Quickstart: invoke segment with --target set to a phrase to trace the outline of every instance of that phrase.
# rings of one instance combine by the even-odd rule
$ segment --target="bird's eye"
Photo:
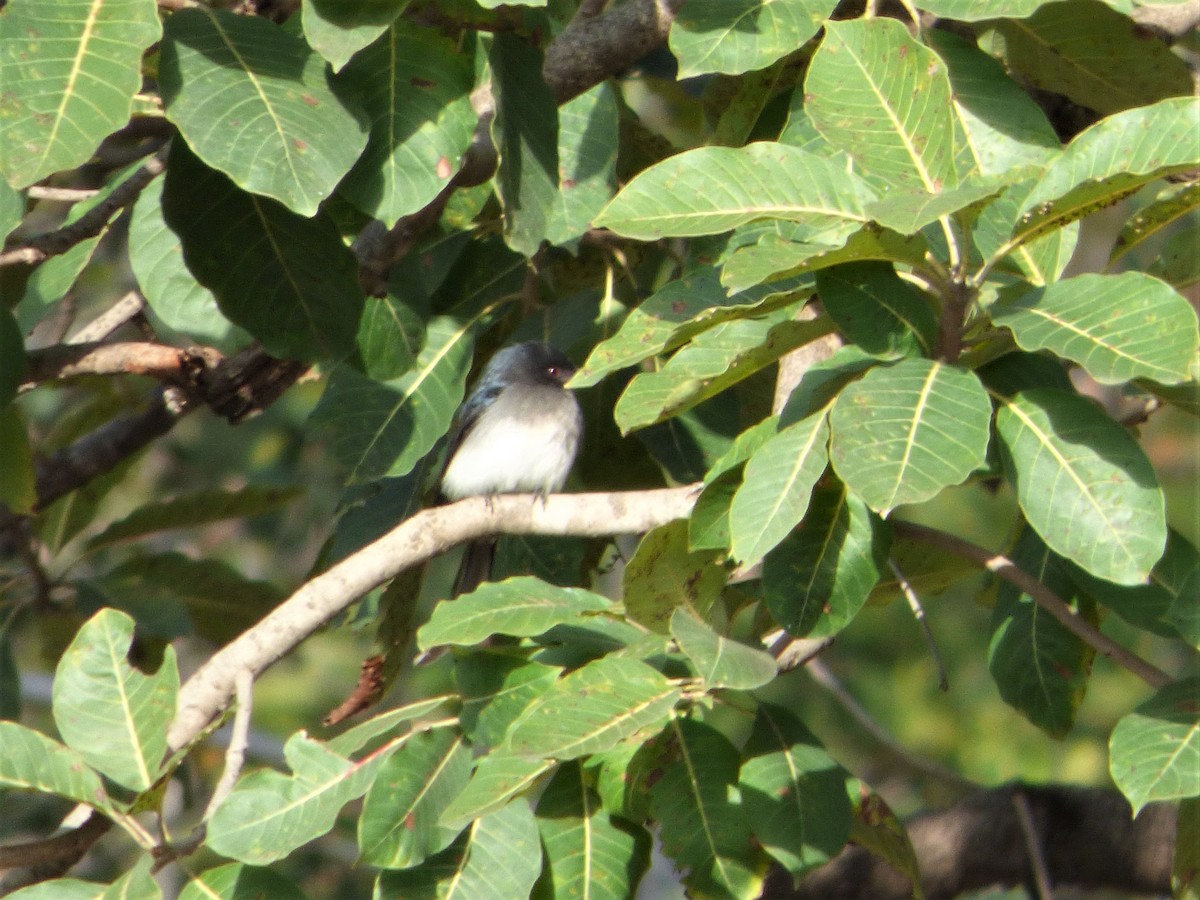
[[[546,370],[548,374],[552,377],[557,379],[561,376],[562,372],[560,367],[556,365],[549,365]]]

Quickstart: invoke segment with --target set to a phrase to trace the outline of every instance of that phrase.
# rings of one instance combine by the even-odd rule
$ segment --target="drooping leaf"
[[[171,329],[208,344],[223,344],[235,334],[241,334],[221,312],[213,294],[201,284],[186,266],[179,237],[165,222],[162,201],[164,178],[156,178],[141,192],[134,206],[128,242],[130,265],[148,305],[150,313]]]
[[[689,890],[700,895],[745,898],[757,896],[763,877],[756,862],[746,810],[733,789],[738,780],[739,754],[729,740],[712,726],[691,718],[673,721],[670,733],[679,759],[663,768],[662,775],[651,787],[651,808],[657,822],[664,852],[687,874],[684,880]]]
[[[587,897],[596,900],[621,900],[634,895],[639,881],[649,865],[650,837],[646,830],[632,823],[619,820],[603,808],[600,799],[584,780],[578,763],[564,764],[551,780],[536,803],[537,822],[548,866],[549,890],[554,897]]]
[[[546,224],[546,238],[551,244],[562,245],[575,241],[591,227],[591,221],[608,202],[616,191],[616,173],[618,122],[618,102],[612,86],[603,82],[558,107],[558,149],[559,183]]]
[[[301,216],[311,217],[362,153],[367,141],[365,124],[330,87],[323,60],[300,39],[262,17],[235,15],[224,10],[196,7],[175,12],[167,19],[159,67],[160,84],[167,115],[199,158],[246,191],[271,197]]]
[[[817,129],[831,144],[851,155],[867,172],[899,187],[918,188],[932,195],[955,186],[953,110],[945,65],[930,49],[912,39],[904,25],[893,18],[876,18],[827,23],[824,41],[813,57],[804,87],[810,99],[804,104]]]
[[[984,467],[992,408],[984,388],[974,373],[930,360],[912,358],[893,365],[875,367],[840,393],[831,413],[830,457],[834,469],[846,484],[873,509],[885,515],[898,505],[929,499],[945,487],[961,483],[972,471]]]
[[[1029,597],[1005,581],[1000,587],[992,619],[993,633],[988,653],[989,668],[1004,700],[1053,737],[1062,738],[1074,725],[1076,713],[1083,699],[1094,651]],[[1032,530],[1025,529],[1010,556],[1017,566],[1067,601],[1074,593],[1062,560],[1053,553]]]
[[[931,356],[937,337],[937,318],[929,302],[910,285],[900,279],[891,265],[877,262],[849,263],[819,271],[816,276],[817,287],[824,309],[847,340],[874,355],[907,354],[910,350]]]
[[[1117,275],[1083,274],[1010,298],[1003,297],[989,309],[994,323],[1010,328],[1021,348],[1032,351],[1045,349],[1078,363],[1098,382],[1116,385],[1142,376],[1167,385],[1188,380],[1190,364],[1200,341],[1196,314],[1188,302],[1168,285],[1140,272],[1128,272]]]
[[[436,32],[398,21],[377,41],[348,64],[337,82],[355,89],[370,120],[370,133],[366,148],[339,190],[364,213],[391,226],[396,220],[425,206],[443,190],[460,167],[462,156],[469,145],[476,120],[469,98],[474,74],[469,56],[458,51],[454,43]]]
[[[502,582],[487,582],[469,595],[437,605],[428,623],[418,631],[418,646],[425,649],[446,644],[475,645],[492,635],[532,636],[542,634],[555,625],[576,620],[586,615],[610,610],[613,604],[602,596],[577,588],[559,588],[532,577],[515,577]]]
[[[307,219],[274,201],[245,192],[220,173],[202,164],[181,141],[172,146],[163,198],[164,220],[182,241],[187,265],[199,282],[213,292],[224,315],[259,339],[268,351],[283,358],[338,358],[351,350],[363,305],[363,295],[357,279],[357,264],[332,221],[321,212]]]
[[[865,206],[875,195],[859,177],[813,154],[783,144],[760,142],[741,148],[705,147],[677,154],[637,175],[596,218],[594,224],[632,238],[651,240],[666,236],[695,236],[719,233],[759,218],[783,219],[825,225],[866,222]]]
[[[144,791],[157,780],[167,751],[166,730],[175,715],[179,678],[173,647],[165,647],[158,671],[148,675],[134,668],[126,659],[133,640],[134,620],[115,610],[102,610],[83,625],[59,661],[52,690],[52,712],[61,737],[91,765],[118,784],[136,791]]]
[[[752,690],[770,682],[777,673],[777,665],[773,657],[764,651],[746,645],[718,634],[681,607],[671,617],[671,633],[683,653],[689,659],[708,689],[725,688],[733,690]]]
[[[1163,42],[1147,40],[1132,20],[1097,0],[1066,0],[1042,5],[1027,18],[1015,19],[1008,10],[991,22],[982,35],[981,46],[1004,61],[1006,67],[1037,88],[1063,94],[1076,103],[1105,115],[1156,101],[1164,96],[1189,94],[1193,90],[1186,64]]]
[[[547,236],[550,213],[559,190],[558,113],[554,94],[542,76],[542,53],[522,39],[510,34],[497,34],[493,39],[488,57],[491,68],[493,92],[496,104],[496,118],[493,127],[500,160],[495,182],[504,212],[504,234],[509,247],[527,256],[532,255]]]
[[[405,739],[392,740],[357,763],[339,755],[299,731],[285,743],[284,755],[292,771],[291,776],[265,768],[243,776],[208,822],[208,845],[214,851],[230,858],[251,864],[264,865],[283,858],[299,847],[329,832],[342,807],[367,791],[383,764]]]
[[[439,817],[448,804],[467,784],[471,766],[471,755],[461,735],[448,728],[440,728],[415,735],[383,764],[365,797],[358,825],[358,840],[362,861],[383,868],[409,868],[448,847],[458,834],[458,830],[438,825]]]
[[[850,832],[852,814],[846,784],[848,776],[795,715],[779,705],[761,704],[757,709],[753,729],[744,749],[738,785],[752,832],[767,852],[795,877],[832,859],[843,847]]]
[[[408,4],[409,0],[311,0],[300,8],[303,32],[307,43],[330,63],[335,72],[340,71],[353,56],[376,40],[392,23]]]
[[[57,171],[71,169],[86,161],[103,139],[129,121],[134,94],[141,88],[141,59],[144,52],[162,33],[154,0],[60,0],[54,4],[28,3],[14,4],[4,11],[4,27],[0,32],[0,84],[4,85],[4,115],[0,116],[0,174],[17,188],[30,185]]]
[[[780,2],[765,0],[697,0],[684,6],[673,21],[670,33],[670,48],[680,62],[679,77],[684,78],[713,73],[736,75],[762,68],[798,48],[815,35],[836,4],[827,0],[784,0]]]
[[[1051,549],[1097,576],[1119,584],[1137,584],[1145,580],[1165,548],[1166,532],[1162,493],[1153,470],[1138,444],[1123,428],[1081,396],[1054,390],[1024,390],[1003,401],[996,417],[997,430],[1021,507],[1032,527]]]
[[[835,634],[849,624],[865,603],[882,572],[888,549],[888,532],[862,501],[848,492],[842,484],[819,487],[814,493],[811,506],[800,526],[766,557],[763,570],[763,590],[767,606],[774,620],[793,635],[816,638]]]
[[[658,633],[667,633],[674,610],[679,607],[688,607],[703,617],[715,602],[724,584],[724,575],[719,566],[714,565],[717,555],[711,551],[691,551],[688,546],[688,528],[686,520],[676,520],[653,529],[643,537],[625,569],[623,593],[626,611],[630,619]]]
[[[525,758],[567,760],[610,749],[620,741],[646,729],[656,731],[666,723],[681,695],[681,688],[643,662],[629,658],[605,657],[568,674],[533,702],[512,726],[507,747]]]
[[[587,387],[597,383],[606,375],[672,349],[715,325],[744,315],[751,310],[764,312],[793,303],[803,295],[799,292],[811,290],[811,280],[798,278],[776,282],[728,294],[719,281],[717,268],[700,267],[668,283],[644,300],[630,312],[614,335],[596,346],[572,380],[571,387]]]
[[[814,484],[825,470],[828,458],[827,448],[829,431],[825,409],[821,409],[802,420],[781,430],[760,448],[746,466],[743,483],[734,497],[730,510],[731,550],[734,557],[746,565],[756,562],[782,541],[806,513]]]
[[[1200,679],[1190,678],[1166,686],[1118,722],[1110,738],[1110,770],[1115,783],[1129,801],[1135,815],[1150,801],[1188,799],[1200,797],[1200,698]]]

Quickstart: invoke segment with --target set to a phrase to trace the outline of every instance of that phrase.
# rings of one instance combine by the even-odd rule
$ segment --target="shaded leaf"
[[[180,891],[179,900],[252,900],[269,897],[273,900],[303,900],[304,895],[296,885],[281,874],[272,870],[235,863],[213,867],[190,878]]]
[[[459,827],[498,810],[516,795],[529,789],[540,776],[555,766],[554,760],[530,759],[499,750],[495,750],[479,758],[470,781],[464,789],[444,810],[440,821],[444,826]]]
[[[910,350],[931,356],[937,337],[937,318],[929,302],[910,285],[899,278],[891,265],[878,262],[846,263],[819,271],[816,276],[817,288],[824,309],[846,339],[873,355],[907,354]]]
[[[16,404],[0,405],[0,455],[6,462],[0,469],[0,502],[14,513],[23,514],[32,513],[37,503],[36,478],[33,457],[33,451],[29,443],[25,421]],[[0,320],[5,314],[0,312]]]
[[[330,63],[336,73],[359,51],[371,44],[385,31],[408,4],[408,0],[311,0],[301,6],[301,20],[304,36],[308,44]]]
[[[888,532],[862,501],[853,495],[840,483],[816,489],[809,511],[797,529],[766,557],[762,575],[765,600],[774,620],[794,636],[823,637],[835,634],[851,622],[865,603],[883,571],[889,545]]]
[[[500,653],[477,652],[458,657],[455,666],[456,682],[463,699],[463,707],[460,715],[461,727],[475,746],[497,746],[502,743],[511,725],[537,697],[541,696],[562,674],[562,668]]]
[[[715,563],[718,555],[711,551],[690,551],[688,545],[688,523],[684,520],[676,520],[653,529],[643,537],[625,569],[623,593],[626,611],[630,619],[658,633],[668,633],[671,616],[677,607],[690,608],[703,618],[718,597],[725,580],[723,571]]]
[[[671,633],[682,651],[689,659],[708,689],[725,688],[733,690],[751,690],[769,683],[777,673],[777,662],[766,652],[720,635],[680,607],[673,614],[671,620]]]
[[[248,192],[271,197],[302,216],[311,217],[354,163],[367,144],[364,124],[329,87],[324,61],[301,40],[266,19],[196,6],[173,13],[167,20],[158,72],[166,113],[198,157]]]
[[[619,105],[612,85],[603,82],[558,107],[558,185],[546,226],[546,240],[560,246],[575,241],[590,229],[592,220],[615,194]]]

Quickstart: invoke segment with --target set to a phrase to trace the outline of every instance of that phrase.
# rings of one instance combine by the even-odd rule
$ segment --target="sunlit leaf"
[[[1200,679],[1189,678],[1167,686],[1118,722],[1110,738],[1110,768],[1113,779],[1132,806],[1135,815],[1149,802],[1200,797],[1200,701]]]

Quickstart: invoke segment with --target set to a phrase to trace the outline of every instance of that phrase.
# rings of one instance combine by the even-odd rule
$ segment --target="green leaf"
[[[754,287],[730,294],[721,286],[718,269],[706,266],[698,268],[664,285],[630,311],[615,334],[598,344],[572,379],[571,387],[586,387],[596,384],[605,376],[677,347],[693,337],[721,323],[744,316],[750,312],[767,312],[779,307],[792,304],[811,288],[811,279],[798,278]]]
[[[167,225],[163,217],[162,199],[165,178],[156,178],[141,192],[133,208],[128,243],[130,265],[151,312],[169,328],[204,343],[219,344],[240,333],[221,312],[211,291],[201,285],[185,264],[180,238]]]
[[[682,7],[672,23],[669,39],[671,51],[679,61],[679,79],[713,73],[736,75],[765,67],[801,46],[815,35],[837,3],[826,0],[786,0],[779,2],[759,0],[694,0]]]
[[[455,667],[456,682],[463,699],[463,707],[460,716],[461,727],[475,746],[500,746],[511,725],[535,699],[544,693],[562,674],[562,668],[500,653],[477,652],[457,657]]]
[[[1023,243],[1113,203],[1163,175],[1185,171],[1200,164],[1200,146],[1194,140],[1194,124],[1200,112],[1200,99],[1180,96],[1112,115],[1080,133],[1048,168],[1026,196],[1013,223],[1013,244]]]
[[[739,248],[729,255],[722,269],[721,282],[729,291],[741,291],[761,282],[790,277],[844,263],[865,260],[881,260],[905,263],[910,265],[920,263],[926,251],[926,240],[921,234],[907,237],[869,222],[860,230],[851,234],[841,233],[825,234],[811,240],[792,240],[780,234],[765,234],[758,241]]]
[[[616,190],[616,165],[619,106],[613,87],[605,81],[558,107],[558,151],[559,183],[546,223],[546,238],[551,244],[562,245],[575,241],[591,228],[591,221],[610,200]]]
[[[423,650],[447,644],[468,645],[476,644],[495,634],[506,634],[514,636],[532,636],[542,634],[555,625],[574,621],[586,615],[610,611],[613,603],[601,596],[578,588],[558,588],[532,577],[515,577],[499,583],[488,582],[472,593],[438,605],[427,623],[418,632],[418,646]]]
[[[33,451],[29,444],[25,421],[18,407],[12,404],[0,406],[0,457],[6,461],[0,469],[0,502],[16,514],[32,513],[37,504],[36,477],[33,462]]]
[[[136,508],[122,519],[115,522],[90,539],[87,546],[92,549],[166,530],[195,527],[223,520],[248,518],[274,511],[303,493],[298,487],[275,487],[248,485],[236,490],[205,490],[180,495],[169,500],[150,502]]]
[[[1046,2],[1046,0],[925,0],[925,9],[939,17],[955,19],[968,22],[1007,16],[1016,19],[1022,19],[1030,15]]]
[[[697,498],[688,521],[688,548],[693,551],[713,550],[724,551],[729,548],[731,541],[731,532],[729,512],[732,501],[741,484],[741,473],[737,471],[728,471],[719,476],[705,487]]]
[[[847,791],[847,775],[794,714],[779,705],[761,704],[757,709],[753,729],[743,751],[745,759],[740,769],[738,786],[752,832],[764,849],[795,877],[832,859],[846,843],[851,827],[852,812]]]
[[[348,483],[359,483],[408,474],[449,429],[455,410],[463,398],[474,347],[472,324],[453,316],[438,316],[428,323],[424,345],[414,367],[397,378],[381,381],[369,378],[347,363],[334,369],[325,392],[309,420],[316,430],[326,435],[334,459],[346,470]]]
[[[955,108],[971,156],[979,172],[986,176],[1003,176],[1010,182],[1020,177],[1022,172],[1037,173],[1057,153],[1061,144],[1046,115],[1023,88],[1010,78],[999,63],[956,34],[944,29],[931,29],[924,35],[947,66]],[[984,6],[988,0],[943,0],[943,5]],[[1010,3],[998,15],[1018,17]],[[951,18],[962,20],[968,17],[950,14]],[[1043,0],[1030,0],[1031,8]]]
[[[806,519],[765,560],[762,576],[765,600],[774,620],[794,636],[823,637],[836,634],[851,622],[865,603],[883,570],[888,548],[888,532],[861,500],[849,493],[843,485],[837,484],[816,489]]]
[[[1110,771],[1117,786],[1130,802],[1135,816],[1148,802],[1200,798],[1200,700],[1200,679],[1190,678],[1166,686],[1118,722],[1110,738]]]
[[[231,863],[212,868],[191,877],[179,892],[179,900],[247,900],[270,897],[274,900],[304,900],[304,895],[296,885],[281,874],[270,869],[248,866],[238,863]]]
[[[974,373],[926,359],[908,359],[891,366],[875,367],[841,392],[832,410],[830,456],[834,469],[852,491],[885,517],[895,506],[927,500],[946,487],[961,483],[971,472],[984,466],[989,434],[991,407],[984,388]]]
[[[944,64],[932,51],[912,39],[902,23],[889,17],[827,23],[825,39],[813,57],[805,83],[806,109],[818,131],[833,145],[859,161],[864,171],[899,187],[918,188],[933,195],[958,184],[954,166],[954,125],[949,82]]]
[[[1181,900],[1196,900],[1200,887],[1197,883],[1197,879],[1200,874],[1200,799],[1187,799],[1180,802],[1177,820],[1175,846],[1172,869],[1172,896]]]
[[[557,101],[542,76],[543,57],[540,50],[515,35],[502,33],[494,36],[488,58],[491,67],[492,87],[496,108],[493,132],[500,159],[495,184],[504,212],[504,233],[508,245],[525,256],[532,256],[547,236],[550,216],[559,188],[558,129]]]
[[[31,729],[14,722],[0,721],[0,786],[49,793],[102,809],[108,807],[108,799],[100,777],[87,764],[79,753]]]
[[[1074,725],[1077,711],[1082,702],[1095,652],[1029,597],[1005,581],[1000,587],[992,618],[992,637],[988,653],[988,665],[1002,698],[1050,736],[1062,739]],[[1025,529],[1010,556],[1018,567],[1064,599],[1069,599],[1075,592],[1061,560],[1030,529]]]
[[[447,826],[459,827],[496,811],[516,795],[528,789],[543,774],[555,766],[554,760],[532,760],[501,750],[495,750],[479,758],[474,772],[466,787],[443,812],[440,823]]]
[[[564,764],[550,781],[537,803],[537,822],[547,863],[548,893],[555,897],[585,897],[594,900],[623,900],[634,895],[639,881],[649,865],[651,840],[645,829],[617,819],[603,808],[596,793],[585,783],[579,764]]]
[[[920,890],[921,881],[915,852],[904,825],[881,797],[860,784],[858,790],[850,793],[858,796],[851,828],[850,840],[873,855],[887,862],[890,867],[906,876],[914,886],[913,895],[914,900],[922,900],[924,895]]]
[[[17,900],[99,900],[105,896],[106,885],[69,878],[49,880],[23,888],[6,895]]]
[[[333,221],[322,213],[307,219],[270,200],[240,190],[228,178],[200,163],[181,141],[172,146],[163,198],[164,220],[182,240],[186,262],[198,281],[214,293],[224,315],[259,339],[267,350],[278,357],[308,359],[344,356],[352,347],[364,301],[357,277],[357,264]]]
[[[4,11],[4,27],[0,34],[0,84],[4,84],[3,113],[0,117],[0,172],[16,188],[30,185],[55,172],[73,168],[85,162],[103,139],[129,121],[134,94],[141,88],[141,61],[143,53],[162,33],[154,0],[59,0],[55,4],[16,3]]]
[[[311,0],[301,6],[301,20],[304,36],[309,45],[330,63],[335,72],[340,71],[355,54],[375,41],[408,5],[409,0]]]
[[[0,308],[0,408],[4,407],[16,396],[17,388],[24,379],[26,372],[26,360],[23,337],[20,328],[8,309]]]
[[[651,240],[666,236],[695,236],[720,233],[760,218],[783,219],[827,226],[845,222],[866,223],[865,205],[875,198],[872,191],[858,176],[816,155],[779,143],[757,142],[741,148],[706,147],[683,152],[645,170],[635,177],[599,215],[593,224],[636,239]]]
[[[972,235],[975,244],[983,257],[1006,262],[1008,268],[1014,270],[1035,286],[1045,286],[1057,281],[1070,261],[1077,243],[1081,222],[1074,221],[1049,230],[1030,240],[1016,241],[1012,239],[1013,223],[1020,218],[1020,205],[1030,189],[1030,182],[1023,182],[1011,186],[981,212],[975,222]]]
[[[688,528],[686,520],[676,520],[653,529],[643,537],[625,569],[623,593],[626,611],[630,619],[658,633],[668,633],[670,618],[677,607],[688,607],[703,617],[717,599],[724,584],[724,573],[716,563],[717,554],[711,551],[690,551],[688,547]]]
[[[768,653],[720,635],[682,608],[677,608],[671,619],[671,633],[682,651],[688,658],[708,689],[752,690],[767,684],[777,675],[777,663]]]
[[[12,188],[5,179],[0,178],[0,244],[4,241],[8,236],[21,222],[25,214],[26,199],[24,194]]]
[[[462,866],[455,876],[451,890],[439,896],[470,898],[474,897],[517,898],[528,897],[542,868],[542,855],[537,826],[528,802],[523,799],[516,799],[505,806],[479,819],[471,828]],[[409,893],[402,891],[388,895],[395,897],[411,897]]]
[[[133,868],[106,889],[101,896],[102,900],[162,900],[163,894],[150,872],[153,861],[152,857],[147,854],[139,857]]]
[[[460,167],[462,157],[470,143],[476,120],[469,98],[474,74],[469,55],[462,54],[453,42],[434,31],[396,21],[383,36],[347,66],[337,84],[354,88],[371,122],[367,148],[339,189],[362,212],[391,226],[400,218],[425,206],[443,190]]]
[[[1165,282],[1181,292],[1200,282],[1200,260],[1193,250],[1200,243],[1200,224],[1189,224],[1170,236],[1165,244],[1147,268],[1147,273]]]
[[[1166,539],[1163,497],[1151,464],[1129,433],[1083,397],[1054,390],[1036,389],[1022,391],[1003,401],[995,420],[1008,471],[1016,487],[1018,500],[1029,522],[1050,548],[1096,576],[1122,585],[1143,583],[1162,554]]]
[[[263,18],[198,7],[175,12],[167,19],[159,66],[160,85],[167,115],[199,158],[247,191],[271,197],[302,216],[311,217],[358,158],[367,143],[364,124],[331,89],[323,60],[300,39]]]
[[[873,355],[906,355],[913,350],[931,356],[937,337],[937,318],[929,302],[911,286],[899,278],[891,265],[878,262],[849,263],[818,271],[816,278],[818,292],[824,309],[846,339]]]
[[[1133,214],[1122,228],[1118,236],[1109,259],[1108,267],[1111,271],[1115,263],[1134,251],[1147,246],[1147,242],[1153,241],[1190,213],[1200,208],[1200,184],[1171,185],[1162,195]],[[1157,258],[1150,266],[1157,265]]]
[[[875,222],[905,235],[912,235],[941,218],[950,214],[959,212],[1000,192],[1004,184],[1000,177],[985,177],[977,175],[953,188],[932,194],[923,189],[891,190],[884,198],[869,205],[868,213]]]
[[[341,756],[347,756],[360,750],[377,739],[390,736],[400,726],[442,710],[456,699],[456,695],[446,694],[412,702],[372,717],[350,728],[325,742],[325,747],[330,751]]]
[[[722,323],[698,335],[678,351],[657,371],[639,373],[633,378],[617,403],[613,416],[623,433],[663,421],[709,398],[777,361],[782,356],[829,333],[833,325],[825,316],[808,322],[792,318],[793,309],[782,309],[772,314]]]
[[[814,484],[827,467],[829,430],[825,408],[781,430],[759,449],[746,466],[743,483],[736,493],[730,508],[731,551],[734,558],[746,565],[755,563],[782,541],[805,515]]]
[[[286,742],[284,754],[293,775],[263,769],[242,777],[233,790],[211,817],[208,824],[208,845],[214,852],[247,863],[264,865],[283,858],[299,847],[323,835],[331,829],[341,808],[367,791],[382,765],[406,738],[396,739],[380,748],[361,761],[354,762],[330,751],[325,745],[298,731]]]
[[[630,658],[604,657],[568,674],[533,702],[512,726],[507,747],[524,758],[566,760],[604,751],[645,729],[656,731],[670,718],[682,689],[645,663]]]
[[[994,323],[1011,329],[1019,346],[1029,351],[1048,350],[1080,364],[1098,382],[1116,385],[1142,376],[1168,385],[1188,380],[1190,363],[1200,341],[1196,314],[1188,302],[1168,285],[1142,273],[1128,272],[1117,275],[1084,274],[1037,289],[1012,299],[1002,298],[989,308]]]
[[[712,726],[691,718],[673,721],[671,732],[678,760],[662,769],[662,776],[651,786],[651,802],[664,852],[687,874],[684,880],[689,891],[695,895],[746,898],[757,897],[763,880],[756,861],[746,812],[734,788],[738,779],[739,755],[733,744]]]
[[[128,615],[112,610],[102,610],[82,626],[59,661],[52,691],[52,710],[60,735],[87,763],[119,784],[135,791],[146,791],[158,778],[167,749],[166,731],[174,717],[179,680],[173,647],[165,647],[159,671],[148,676],[130,665],[126,658],[132,643],[134,623]]]
[[[981,47],[1004,61],[1006,67],[1034,87],[1064,95],[1080,105],[1105,115],[1156,101],[1163,97],[1191,93],[1193,89],[1186,63],[1170,51],[1166,42],[1147,40],[1143,31],[1129,18],[1097,0],[1066,0],[1043,5],[1027,18],[1014,19],[1007,10],[982,34]]]
[[[438,825],[439,817],[448,804],[466,786],[471,770],[471,754],[462,737],[452,729],[442,728],[415,735],[383,764],[365,797],[358,825],[358,840],[362,861],[381,868],[410,868],[448,847],[458,835],[458,830]]]

